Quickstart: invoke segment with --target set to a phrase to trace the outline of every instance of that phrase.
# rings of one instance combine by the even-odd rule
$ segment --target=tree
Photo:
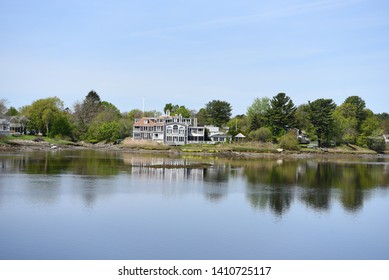
[[[362,123],[366,118],[366,112],[364,111],[366,106],[366,105],[365,101],[361,98],[357,96],[351,96],[347,98],[346,99],[343,104],[348,104],[352,105],[355,109],[355,117],[357,121],[357,126],[356,128],[358,133],[360,133],[360,131]]]
[[[120,112],[117,107],[110,103],[105,101],[100,102],[100,110],[99,114],[95,116],[90,125],[88,129],[87,136],[87,140],[91,142],[110,141],[114,141],[120,137],[120,120],[121,116]]]
[[[0,99],[0,116],[3,116],[7,111],[6,103],[9,102],[5,99]]]
[[[268,120],[267,118],[271,107],[270,103],[270,99],[268,97],[265,97],[261,98],[257,98],[253,101],[252,105],[247,108],[247,114],[250,130],[252,131],[257,129],[268,124]]]
[[[17,109],[11,106],[7,111],[5,115],[8,116],[17,116],[19,113]]]
[[[337,137],[343,142],[348,143],[355,144],[359,133],[357,128],[358,122],[356,116],[356,107],[349,103],[344,103],[337,107],[334,112],[334,119],[336,124],[337,132]]]
[[[205,108],[201,108],[197,114],[196,113],[197,119],[197,121],[199,126],[203,126],[211,123],[208,120],[207,112]]]
[[[332,99],[318,99],[312,102],[308,102],[309,106],[309,112],[308,117],[310,121],[314,127],[318,140],[318,145],[320,148],[324,139],[328,144],[330,134],[332,131],[334,122],[333,113],[336,107],[336,105]]]
[[[228,121],[227,125],[229,128],[229,134],[232,135],[236,135],[239,133],[247,134],[246,133],[248,125],[248,121],[246,116],[244,115],[237,115],[229,121]]]
[[[294,116],[296,109],[292,100],[284,93],[279,93],[270,100],[270,105],[271,107],[268,114],[269,123],[273,130],[273,136],[281,136],[286,130],[294,125]]]
[[[389,134],[389,114],[387,113],[380,113],[382,114],[377,114],[376,116],[379,122],[379,126],[382,130],[384,135],[385,134]]]
[[[207,103],[205,107],[207,117],[210,122],[214,125],[220,127],[224,124],[225,124],[230,120],[232,108],[230,104],[228,102],[224,101],[217,100],[213,100],[213,101]]]
[[[360,128],[361,132],[358,137],[357,140],[357,144],[360,146],[368,147],[369,142],[369,138],[373,137],[378,138],[383,138],[382,136],[384,133],[382,129],[380,128],[380,124],[378,119],[371,110],[365,108],[364,112],[365,116],[365,120],[362,123]]]
[[[172,105],[172,103],[169,103],[165,105],[164,109],[164,113],[166,114],[169,112],[171,116],[176,115],[180,115],[185,118],[190,118],[191,116],[191,112],[189,109],[182,105]]]
[[[74,105],[74,115],[73,113],[75,125],[76,126],[77,138],[84,139],[87,137],[87,132],[94,118],[100,113],[101,107],[101,101],[99,96],[96,92],[92,90],[86,96],[82,103],[78,102]]]
[[[31,105],[24,108],[25,111],[23,113],[29,120],[28,126],[29,128],[40,132],[44,134],[50,134],[50,129],[55,120],[58,116],[63,110],[63,102],[59,98],[55,97],[50,97],[52,98],[41,99],[34,101]]]

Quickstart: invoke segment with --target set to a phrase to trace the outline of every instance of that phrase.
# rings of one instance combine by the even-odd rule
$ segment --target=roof
[[[236,135],[235,138],[247,138],[241,133],[240,133]]]
[[[1,124],[10,124],[10,123],[7,119],[3,118],[1,118],[0,121]]]
[[[156,123],[155,118],[142,118],[140,119],[134,123],[134,126],[162,126],[165,124],[162,122],[157,122]],[[144,122],[147,121],[147,123]]]

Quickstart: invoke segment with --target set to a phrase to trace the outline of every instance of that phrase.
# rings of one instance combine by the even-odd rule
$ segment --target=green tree
[[[5,115],[8,116],[17,116],[19,113],[17,109],[11,106],[7,111]]]
[[[47,135],[52,136],[50,133],[50,130],[52,126],[59,117],[64,112],[63,103],[59,98],[55,97],[50,97],[52,98],[41,99],[34,101],[31,105],[24,108],[25,112],[22,113],[29,119],[28,127],[35,130]]]
[[[355,111],[355,117],[357,121],[357,126],[356,128],[358,133],[362,132],[361,131],[361,127],[362,123],[366,118],[366,113],[365,111],[366,105],[365,101],[361,98],[357,96],[349,96],[344,102],[344,104],[349,104],[353,106]]]
[[[380,128],[380,124],[378,119],[371,110],[365,108],[364,112],[365,116],[365,119],[362,123],[360,128],[361,132],[357,139],[357,144],[360,146],[368,147],[370,137],[383,138],[382,136],[384,133],[382,129]]]
[[[296,109],[292,100],[284,93],[279,93],[270,100],[271,107],[268,114],[269,123],[273,130],[273,136],[280,136],[285,133],[286,130],[294,125],[294,116]]]
[[[207,117],[210,122],[214,125],[220,127],[224,124],[225,124],[230,120],[232,108],[229,102],[217,100],[213,100],[213,101],[207,103],[205,107]]]
[[[256,130],[259,128],[268,124],[268,114],[271,108],[270,101],[271,100],[267,97],[262,97],[264,98],[257,98],[253,101],[252,105],[247,108],[247,116],[249,124],[250,129],[251,131]]]
[[[383,132],[383,134],[389,134],[389,114],[387,113],[380,113],[382,114],[377,114],[376,116],[379,122],[379,125]]]
[[[121,115],[119,110],[112,104],[108,102],[104,101],[100,103],[100,111],[98,115],[94,118],[88,130],[87,135],[87,140],[91,142],[109,141],[113,141],[120,138],[120,123]]]
[[[74,105],[74,111],[73,115],[75,124],[75,130],[78,138],[85,140],[88,136],[87,135],[88,130],[94,118],[100,113],[101,109],[101,101],[99,96],[96,92],[92,90],[86,96],[82,103],[78,102]]]
[[[199,127],[200,126],[202,126],[210,124],[210,123],[208,119],[207,112],[205,108],[201,108],[197,114],[196,114]]]
[[[164,113],[166,114],[169,112],[171,116],[178,115],[180,115],[185,118],[190,118],[191,116],[191,112],[189,109],[182,105],[174,105],[171,103],[169,103],[165,105],[164,109]]]
[[[295,127],[301,130],[305,130],[305,131],[310,139],[314,138],[315,134],[315,130],[312,124],[309,119],[309,116],[310,108],[309,104],[303,104],[299,106],[298,106],[295,113]]]
[[[316,135],[318,139],[318,144],[320,148],[324,139],[328,144],[330,135],[333,130],[334,120],[333,113],[336,107],[336,105],[332,99],[319,99],[308,103],[310,107],[308,117],[315,129]]]
[[[246,133],[248,126],[248,120],[246,116],[244,115],[237,115],[229,121],[228,121],[227,125],[229,128],[229,134],[232,135],[236,135],[239,133],[247,134]]]
[[[337,130],[336,137],[342,142],[346,143],[355,144],[359,133],[357,128],[358,122],[356,116],[356,107],[349,103],[344,103],[335,109],[334,114],[333,114]]]

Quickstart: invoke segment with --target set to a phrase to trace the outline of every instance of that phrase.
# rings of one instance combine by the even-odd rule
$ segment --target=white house
[[[227,142],[227,138],[229,142],[230,141],[232,140],[232,136],[225,134],[221,134],[222,133],[218,134],[215,134],[211,136],[210,137],[212,142]]]
[[[0,135],[8,135],[6,136],[10,135],[10,122],[5,119],[0,119]]]

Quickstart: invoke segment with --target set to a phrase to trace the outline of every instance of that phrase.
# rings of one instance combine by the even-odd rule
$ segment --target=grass
[[[171,147],[154,141],[140,140],[133,140],[129,138],[127,138],[122,141],[121,145],[126,148],[133,149],[152,150],[160,151],[161,150],[170,150],[173,148]]]

